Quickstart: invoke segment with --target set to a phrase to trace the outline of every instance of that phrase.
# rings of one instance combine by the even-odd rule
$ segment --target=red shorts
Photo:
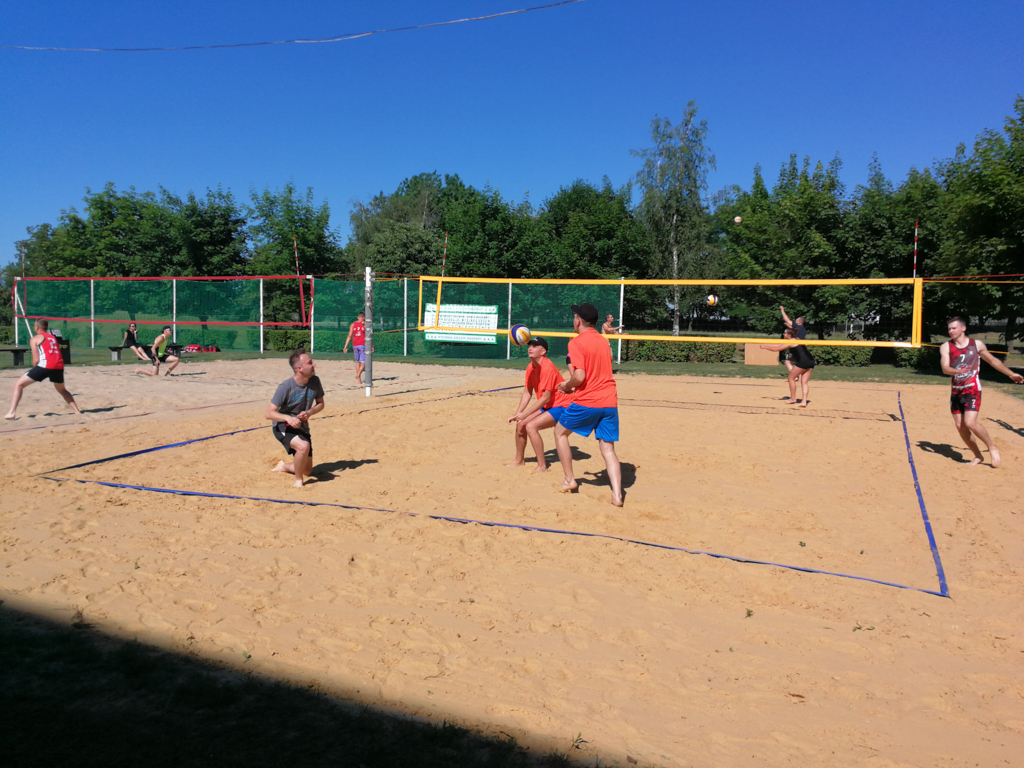
[[[963,413],[967,411],[979,411],[981,404],[981,394],[980,389],[962,393],[952,393],[950,403],[952,413]]]

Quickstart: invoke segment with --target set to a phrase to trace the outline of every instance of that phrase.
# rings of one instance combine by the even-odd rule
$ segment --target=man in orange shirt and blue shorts
[[[523,466],[525,462],[525,449],[528,438],[534,449],[537,459],[537,472],[545,472],[548,468],[544,452],[544,445],[540,430],[554,427],[558,417],[572,401],[572,397],[561,392],[557,388],[563,381],[562,375],[552,361],[547,358],[548,344],[544,338],[534,337],[529,341],[528,352],[531,361],[526,370],[524,388],[520,403],[516,413],[508,419],[509,423],[515,422],[516,458],[506,466]],[[536,401],[530,406],[531,396],[536,393]]]
[[[560,392],[574,395],[574,400],[557,418],[555,430],[556,449],[564,472],[564,478],[561,488],[563,492],[575,492],[579,489],[573,471],[571,448],[567,437],[572,431],[587,438],[593,432],[597,438],[612,489],[612,505],[623,506],[621,468],[614,444],[619,440],[619,429],[616,386],[612,374],[612,356],[609,342],[595,330],[599,312],[592,304],[572,305],[574,330],[578,335],[569,341],[568,350],[574,369],[569,380],[557,386]]]

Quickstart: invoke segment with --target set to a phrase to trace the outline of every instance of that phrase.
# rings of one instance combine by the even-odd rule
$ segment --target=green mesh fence
[[[618,316],[619,286],[511,284],[511,312],[509,283],[444,283],[440,305],[447,318],[456,317],[468,327],[494,329],[496,333],[486,335],[417,330],[418,325],[436,325],[437,282],[423,281],[423,315],[417,318],[420,307],[420,281],[415,278],[378,281],[374,285],[374,347],[377,355],[478,360],[502,360],[527,356],[526,349],[509,345],[506,338],[509,324],[524,323],[538,336],[550,331],[572,332],[572,304],[592,302],[603,316],[606,312]],[[349,328],[364,305],[364,282],[318,279],[315,288],[314,347],[316,354],[338,354],[342,352]],[[548,338],[549,354],[565,356],[568,342],[567,338]]]
[[[165,323],[175,325],[177,342],[186,345],[215,346],[223,350],[256,351],[260,350],[260,280],[188,280],[184,279],[136,280],[28,280],[25,289],[26,315],[51,318],[50,325],[76,346],[89,346],[93,335],[90,318],[95,317],[95,347],[121,345],[129,322],[137,322],[139,341],[149,345]],[[266,292],[272,288],[294,293],[294,311],[289,313],[295,322],[299,322],[298,286],[292,280],[265,278]]]

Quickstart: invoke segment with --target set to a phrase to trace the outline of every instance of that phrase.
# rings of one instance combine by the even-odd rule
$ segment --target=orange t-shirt
[[[568,350],[573,367],[583,369],[586,375],[585,382],[574,392],[574,402],[578,405],[595,408],[610,408],[617,407],[617,390],[612,374],[612,357],[609,341],[593,329],[587,329],[569,341]]]
[[[551,360],[545,356],[541,358],[540,366],[535,366],[532,361],[526,370],[525,381],[525,386],[534,390],[538,400],[543,392],[549,390],[553,391],[553,395],[548,404],[548,408],[567,406],[573,401],[573,396],[560,392],[557,388],[559,384],[563,382],[563,378],[559,370]]]

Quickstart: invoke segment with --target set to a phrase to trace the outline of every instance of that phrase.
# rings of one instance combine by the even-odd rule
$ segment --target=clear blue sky
[[[278,188],[290,180],[330,203],[334,227],[346,242],[350,202],[393,190],[403,178],[422,172],[456,173],[474,187],[489,184],[509,200],[528,198],[536,205],[575,179],[625,184],[639,166],[628,150],[646,147],[655,114],[677,121],[689,99],[698,102],[718,164],[710,189],[737,184],[749,189],[754,165],[760,163],[770,184],[791,152],[826,162],[839,153],[849,191],[863,181],[875,151],[887,176],[898,183],[912,166],[928,167],[986,128],[1000,129],[1024,83],[1024,3],[927,1],[809,2],[638,0],[586,0],[575,4],[501,18],[324,44],[158,53],[72,53],[0,49],[0,263],[11,261],[27,226],[56,221],[62,209],[80,205],[87,186],[198,192],[221,185],[245,203],[252,188]],[[372,2],[237,0],[35,1],[0,4],[0,45],[119,47],[202,45],[320,37],[457,19],[543,4],[545,0],[392,0]]]

